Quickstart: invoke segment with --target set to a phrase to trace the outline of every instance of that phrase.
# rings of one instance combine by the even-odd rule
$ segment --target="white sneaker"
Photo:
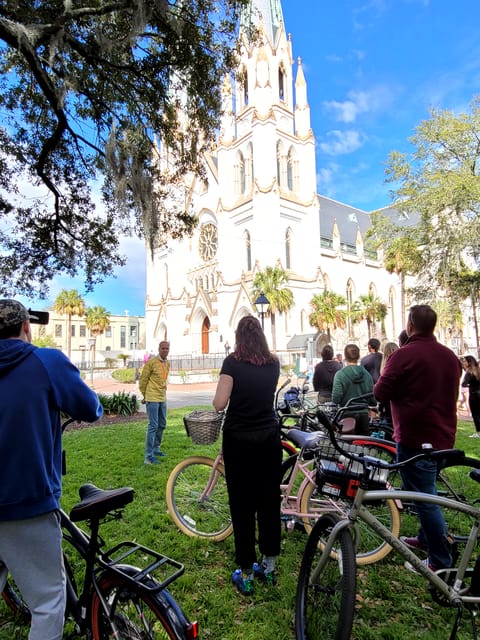
[[[474,433],[468,437],[472,438],[480,438],[480,433],[478,432],[476,432]]]

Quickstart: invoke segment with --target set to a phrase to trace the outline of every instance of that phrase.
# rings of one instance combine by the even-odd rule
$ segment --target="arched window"
[[[249,231],[246,230],[244,234],[245,245],[246,251],[246,261],[247,271],[251,271],[252,269],[252,265],[251,244],[251,240]]]
[[[245,191],[245,163],[243,155],[239,150],[236,155],[234,167],[234,192],[236,196],[242,195]]]
[[[389,292],[388,298],[388,302],[392,320],[392,327],[393,335],[396,336],[397,334],[396,324],[395,311],[394,313],[395,307],[395,291],[394,287],[390,287]]]
[[[286,231],[285,238],[285,253],[286,259],[285,261],[286,269],[290,269],[291,267],[291,248],[292,236],[292,232],[290,228],[289,227]]]
[[[287,177],[287,161],[285,153],[282,142],[278,140],[277,145],[277,178],[278,184],[282,187],[286,187],[288,182]]]
[[[285,72],[283,66],[284,65],[280,65],[278,71],[278,78],[279,96],[279,100],[283,102],[284,101],[286,100],[285,89]]]
[[[289,191],[297,191],[299,187],[298,165],[298,161],[295,150],[292,146],[289,150],[287,160],[286,159],[287,167],[287,184]]]
[[[240,70],[238,78],[240,86],[240,107],[244,107],[248,106],[249,101],[248,86],[248,74],[246,68]]]
[[[245,166],[245,192],[251,192],[253,185],[254,176],[253,175],[253,148],[250,142],[247,147],[245,159],[244,158]]]
[[[246,190],[246,181],[245,164],[245,160],[243,156],[244,155],[240,153],[240,165],[239,163],[240,176],[239,180],[240,184],[240,194],[244,194]]]

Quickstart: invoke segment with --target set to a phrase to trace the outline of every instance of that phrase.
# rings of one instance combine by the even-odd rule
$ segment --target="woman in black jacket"
[[[469,407],[475,427],[475,432],[469,437],[480,438],[480,370],[478,362],[473,356],[468,355],[465,358],[466,365],[465,374],[461,384],[462,387],[468,387],[469,391],[468,397]]]

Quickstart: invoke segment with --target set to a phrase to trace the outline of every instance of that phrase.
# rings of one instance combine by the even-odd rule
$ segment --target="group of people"
[[[236,568],[231,581],[242,594],[252,594],[256,579],[275,584],[275,561],[280,549],[280,499],[278,482],[281,470],[280,434],[273,410],[273,399],[279,376],[279,361],[269,350],[258,320],[247,316],[238,324],[234,350],[224,359],[213,403],[216,410],[226,410],[223,445],[226,478],[234,533]],[[344,350],[344,363],[340,363],[329,344],[322,351],[322,361],[315,367],[313,384],[320,402],[343,404],[351,397],[371,393],[392,421],[398,461],[405,460],[423,451],[422,445],[429,442],[435,450],[454,447],[457,423],[457,401],[462,369],[460,359],[448,348],[437,341],[434,334],[437,318],[435,311],[428,305],[415,305],[410,310],[406,329],[399,337],[399,343],[386,343],[381,353],[379,340],[370,339],[368,355],[361,359],[358,345],[348,343]],[[418,503],[417,509],[420,527],[417,536],[403,538],[407,545],[427,552],[426,564],[434,570],[452,566],[452,551],[443,514],[438,506]],[[436,493],[437,466],[435,462],[425,460],[400,469],[404,488],[416,492]],[[465,361],[466,372],[462,384],[470,388],[472,399],[480,403],[480,370],[476,360],[471,355]],[[356,431],[368,434],[368,402],[364,409],[355,412]],[[262,459],[262,465],[250,465],[246,475],[244,460]],[[260,561],[257,557],[255,540],[257,528]],[[251,388],[257,389],[252,403]],[[416,570],[406,562],[406,569]]]
[[[39,349],[31,344],[30,323],[39,319],[16,300],[0,300],[0,447],[4,453],[0,478],[0,589],[9,569],[32,613],[30,640],[61,639],[65,601],[65,580],[58,513],[61,488],[61,410],[76,419],[93,422],[103,414],[97,395],[83,382],[78,371],[58,349]],[[222,444],[226,479],[234,536],[236,569],[232,573],[232,583],[243,594],[252,594],[255,581],[276,584],[276,564],[281,541],[280,489],[282,453],[279,428],[274,410],[274,398],[280,374],[280,359],[270,351],[259,320],[247,315],[237,325],[233,350],[225,355],[213,401],[214,410],[225,412]],[[369,340],[369,353],[361,361],[358,345],[348,343],[344,350],[344,363],[339,362],[329,344],[322,351],[322,360],[315,369],[313,383],[320,401],[343,404],[351,397],[371,393],[391,416],[399,462],[421,452],[423,443],[430,443],[435,450],[454,446],[457,422],[457,403],[462,367],[459,357],[435,339],[436,314],[429,305],[415,305],[410,309],[405,336],[399,336],[399,344],[386,343],[381,354],[379,340]],[[160,449],[166,424],[166,389],[169,370],[169,342],[160,342],[158,355],[146,360],[138,384],[146,405],[148,420],[144,463],[155,464],[166,454]],[[438,506],[418,503],[417,510],[420,523],[419,535],[403,539],[411,548],[427,550],[426,564],[436,570],[452,565],[451,548],[442,511]],[[406,490],[436,493],[437,463],[426,460],[400,470]],[[464,358],[462,387],[467,387],[476,432],[480,438],[480,367],[473,355]],[[368,406],[354,416],[358,433],[368,433]],[[262,460],[262,464],[252,464],[245,468],[245,460]]]

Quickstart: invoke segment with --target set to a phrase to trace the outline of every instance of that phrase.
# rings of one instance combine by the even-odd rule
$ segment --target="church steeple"
[[[275,43],[279,29],[283,23],[283,15],[280,0],[252,0],[248,8],[242,9],[241,24],[243,29],[247,28],[251,24],[258,26],[261,20],[264,29],[272,45]]]
[[[307,87],[302,67],[301,58],[298,58],[297,74],[295,84],[296,101],[295,114],[295,126],[297,137],[304,138],[311,134],[310,113],[307,97]]]

